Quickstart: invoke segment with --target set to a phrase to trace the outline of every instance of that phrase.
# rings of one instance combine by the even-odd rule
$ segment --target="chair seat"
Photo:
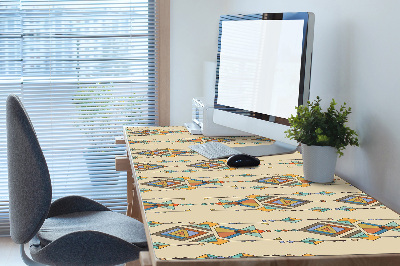
[[[40,239],[42,247],[68,234],[81,231],[96,231],[114,236],[142,248],[147,248],[147,242],[144,227],[142,223],[134,219],[122,214],[110,211],[86,211],[82,212],[76,212],[47,218],[36,236]]]

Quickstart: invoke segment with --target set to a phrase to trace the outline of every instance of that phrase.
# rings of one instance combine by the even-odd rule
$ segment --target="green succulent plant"
[[[341,106],[339,110],[334,109],[337,104],[333,98],[326,112],[323,112],[320,105],[321,99],[317,96],[316,100],[313,102],[308,101],[308,106],[304,105],[296,107],[297,113],[296,117],[293,115],[288,119],[290,124],[290,129],[285,132],[287,137],[307,145],[322,146],[331,146],[336,148],[340,158],[343,154],[343,151],[347,145],[359,146],[357,135],[355,131],[346,126],[346,122],[348,121],[348,116],[351,112],[351,107],[346,108],[346,102]]]

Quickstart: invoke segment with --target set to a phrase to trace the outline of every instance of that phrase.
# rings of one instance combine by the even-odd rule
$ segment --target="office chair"
[[[52,195],[52,188],[48,168],[34,129],[22,103],[16,95],[9,95],[7,101],[6,108],[7,118],[7,145],[9,192],[10,232],[12,240],[20,246],[22,258],[27,265],[114,265],[137,259],[140,251],[147,250],[147,243],[143,224],[134,219],[112,211],[106,207],[90,199],[79,196],[68,196],[57,200],[51,203]],[[25,254],[23,245],[29,241],[31,254],[33,261]]]

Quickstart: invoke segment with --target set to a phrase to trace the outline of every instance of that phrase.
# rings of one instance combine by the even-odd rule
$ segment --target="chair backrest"
[[[13,241],[18,244],[26,243],[35,236],[46,218],[51,204],[52,192],[50,176],[46,162],[35,132],[28,115],[20,99],[15,95],[9,95],[7,99],[6,110],[7,132],[8,181],[9,193],[10,233]]]

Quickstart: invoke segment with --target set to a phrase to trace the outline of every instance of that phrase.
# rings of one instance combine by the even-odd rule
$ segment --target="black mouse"
[[[260,164],[260,160],[257,158],[250,155],[244,154],[236,154],[238,155],[233,155],[229,157],[227,161],[227,165],[231,167],[242,167],[257,166]]]

